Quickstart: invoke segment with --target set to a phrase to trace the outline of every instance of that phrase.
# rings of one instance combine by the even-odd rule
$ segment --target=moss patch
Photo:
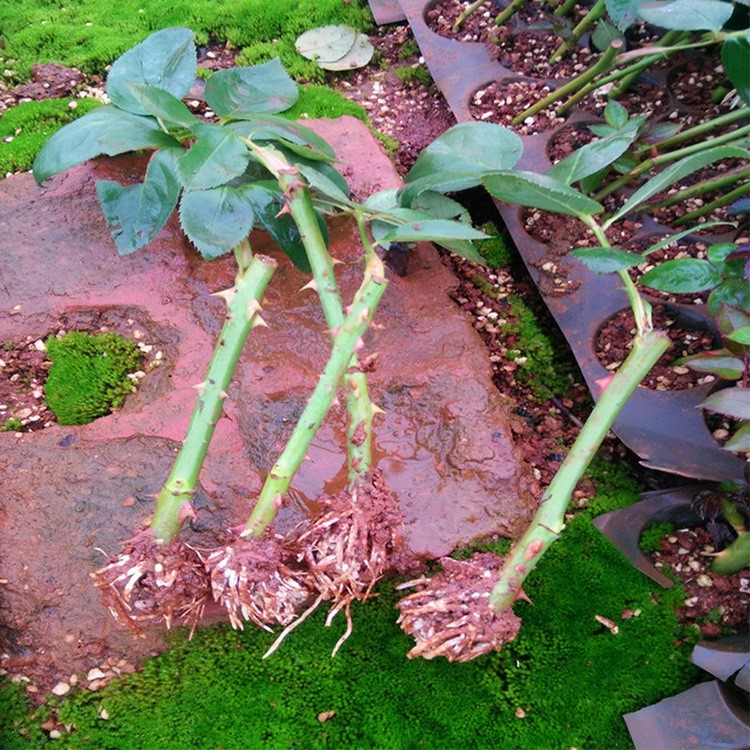
[[[100,105],[98,101],[91,99],[72,99],[67,98],[25,102],[5,112],[0,120],[0,174],[29,170],[34,158],[47,139],[59,128]],[[71,102],[75,103],[75,108],[70,107]]]
[[[66,748],[185,750],[358,748],[399,749],[512,748],[519,750],[586,748],[597,750],[633,747],[621,716],[689,687],[701,674],[688,662],[690,647],[673,614],[686,595],[679,585],[665,591],[631,567],[591,524],[591,510],[575,518],[529,579],[526,589],[534,604],[517,603],[516,610],[525,620],[518,639],[499,653],[465,664],[405,659],[412,642],[395,624],[397,594],[391,585],[382,586],[380,598],[354,608],[354,634],[334,660],[329,653],[342,630],[343,621],[325,629],[322,611],[300,626],[268,661],[260,658],[274,637],[251,628],[242,634],[221,626],[199,631],[192,643],[178,633],[172,650],[146,663],[142,673],[126,677],[97,693],[82,691],[58,702],[62,722],[76,724],[76,730],[63,741]],[[632,502],[636,488],[623,471],[600,462],[591,469],[603,488],[599,508]],[[21,705],[13,703],[0,736],[0,747],[37,747],[33,740],[19,744],[17,722],[24,722]],[[595,619],[596,614],[613,620],[620,628],[616,636]],[[641,614],[628,620],[620,617],[628,608]],[[317,715],[332,711],[336,713],[323,723]],[[109,720],[98,718],[101,705],[108,711]],[[525,718],[515,716],[520,707]]]
[[[33,63],[54,61],[93,73],[102,73],[106,65],[154,31],[171,26],[186,26],[195,30],[198,41],[204,43],[210,38],[229,42],[241,51],[239,65],[261,62],[278,56],[293,76],[320,81],[325,80],[325,75],[316,64],[299,56],[294,49],[295,38],[307,29],[326,24],[347,24],[364,31],[372,26],[372,17],[365,0],[276,0],[240,0],[230,3],[214,0],[121,0],[113,14],[111,4],[103,0],[74,0],[64,3],[41,0],[19,0],[14,4],[0,3],[0,24],[3,45],[0,49],[0,69],[13,70],[12,79],[19,81],[26,80]]]
[[[72,331],[61,338],[49,337],[46,342],[47,352],[53,363],[45,387],[46,400],[60,424],[71,425],[84,424],[111,412],[113,408],[121,406],[126,395],[131,392],[134,383],[126,376],[138,370],[141,360],[140,352],[134,343],[113,333],[93,335]]]
[[[316,84],[299,86],[300,96],[297,102],[289,109],[279,114],[285,118],[294,120],[308,118],[335,118],[345,115],[349,115],[367,123],[368,117],[365,109],[357,103],[347,99],[338,91],[327,86]]]

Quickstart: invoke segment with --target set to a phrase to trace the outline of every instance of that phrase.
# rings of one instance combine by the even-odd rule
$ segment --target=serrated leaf
[[[721,306],[726,305],[737,308],[746,312],[750,312],[750,284],[746,281],[742,279],[732,279],[722,282],[710,295],[707,304],[709,311],[712,315],[716,316]]]
[[[326,140],[313,131],[295,122],[271,115],[247,115],[240,120],[229,124],[228,127],[239,135],[257,142],[263,142],[267,141],[278,142],[302,156],[315,160],[335,161],[335,153]]]
[[[727,442],[724,447],[728,450],[742,453],[750,452],[750,422],[744,421],[734,434]]]
[[[221,70],[214,73],[205,81],[205,99],[214,112],[223,118],[236,118],[248,115],[271,114],[286,110],[294,104],[299,97],[298,87],[285,71],[278,58],[255,66]]]
[[[306,31],[298,37],[295,43],[295,50],[305,58],[318,62],[331,62],[341,59],[350,51],[358,36],[357,30],[349,26],[343,25],[327,25]]]
[[[609,166],[625,153],[637,136],[637,125],[619,129],[605,138],[589,143],[577,149],[571,154],[547,171],[547,175],[568,185],[597,173]]]
[[[697,355],[681,358],[674,363],[677,364],[685,364],[697,371],[714,374],[721,378],[728,380],[736,380],[741,377],[744,369],[744,364],[742,360],[734,356],[727,350],[721,350],[713,352],[705,352]]]
[[[96,191],[108,226],[113,228],[112,234],[120,255],[126,255],[140,249],[155,239],[173,212],[179,198],[180,188],[176,173],[174,149],[164,149],[156,152],[150,160],[143,183],[125,187],[114,181],[96,181]]]
[[[101,106],[60,129],[44,144],[33,164],[34,178],[40,183],[57,173],[101,155],[113,156],[131,151],[161,147],[180,146],[179,142],[161,130],[154,119],[135,115],[112,106]]]
[[[491,195],[506,202],[579,217],[596,214],[604,210],[602,205],[569,186],[545,175],[522,171],[502,171],[483,177],[482,182]]]
[[[713,288],[721,282],[722,277],[708,261],[694,258],[682,258],[663,262],[643,275],[639,281],[641,285],[662,291],[677,293],[693,293]]]
[[[156,32],[140,43],[126,52],[114,62],[107,77],[106,92],[113,104],[135,114],[147,114],[146,110],[140,104],[129,87],[130,84],[143,84],[156,86],[170,93],[179,99],[186,96],[194,81],[197,61],[192,31],[184,28],[169,28]]]
[[[343,71],[356,69],[366,66],[370,61],[374,53],[374,48],[365,34],[358,34],[352,47],[343,57],[335,61],[327,62],[319,60],[318,64],[320,68],[331,71]]]
[[[643,137],[646,142],[651,143],[657,143],[662,140],[664,140],[676,134],[682,130],[682,124],[672,123],[655,123],[657,124],[650,125]]]
[[[215,187],[243,174],[250,159],[250,155],[246,147],[234,132],[221,126],[202,123],[194,128],[194,132],[198,137],[187,152],[178,160],[177,167],[180,180],[185,190],[203,190]]]
[[[625,42],[624,34],[612,24],[602,18],[597,24],[591,36],[591,40],[595,48],[601,52],[605,51],[613,41],[619,40]]]
[[[230,251],[251,232],[254,221],[253,205],[244,190],[224,185],[205,190],[196,190],[184,194],[180,204],[180,219],[181,225],[187,236],[206,259],[213,259]]]
[[[590,131],[596,135],[603,137],[608,136],[614,132],[614,128],[608,125],[604,124],[592,124],[587,126]]]
[[[665,29],[681,31],[720,31],[733,13],[733,4],[719,0],[667,0],[663,2],[642,2],[638,7],[638,16],[647,22]]]
[[[710,395],[700,406],[711,411],[717,412],[736,419],[745,420],[750,416],[750,388],[744,388],[739,386],[735,386],[721,390]]]
[[[591,248],[577,248],[572,250],[572,254],[584,263],[588,269],[597,274],[606,274],[633,267],[641,263],[643,259],[640,254],[625,251],[613,248],[601,247],[593,247]]]
[[[444,241],[459,240],[470,240],[487,239],[489,235],[459,222],[437,219],[428,219],[423,221],[409,222],[395,227],[383,237],[383,241],[390,242],[407,242],[432,241],[440,243]]]
[[[412,208],[418,211],[421,211],[436,219],[456,219],[464,223],[472,223],[468,212],[462,204],[440,193],[427,191],[420,194],[412,203]]]
[[[266,181],[253,184],[245,190],[244,195],[252,204],[255,216],[255,221],[266,230],[299,270],[309,274],[311,270],[308,258],[296,224],[291,216],[287,213],[279,215],[285,201],[283,195],[275,181]],[[323,236],[327,243],[328,236],[325,222],[316,212],[316,217]]]
[[[679,180],[690,174],[701,169],[709,164],[722,159],[733,158],[746,159],[750,158],[750,152],[745,149],[729,145],[708,148],[704,151],[693,154],[678,161],[663,170],[649,180],[628,199],[614,216],[605,223],[606,228],[634,210],[652,196],[660,192]]]
[[[301,173],[313,191],[336,202],[349,203],[349,191],[345,181],[337,171],[324,162],[303,163],[297,162]]]
[[[481,184],[481,178],[474,172],[442,174],[437,173],[418,179],[406,184],[399,194],[399,202],[405,206],[410,206],[423,192],[432,191],[441,193],[456,192],[475,187]]]
[[[139,84],[129,84],[130,91],[135,99],[146,113],[161,120],[168,126],[192,129],[199,121],[182,101],[163,89],[151,85]]]
[[[606,8],[610,17],[621,31],[625,31],[629,27],[635,22],[637,15],[637,10],[642,0],[606,0]]]
[[[445,183],[449,183],[453,178],[462,181],[474,178],[476,185],[482,176],[495,171],[509,169],[515,165],[522,154],[523,147],[521,138],[512,131],[495,124],[480,122],[464,122],[452,127],[436,139],[422,151],[406,177],[406,183],[413,183],[420,179],[438,177]],[[439,178],[436,184],[442,184]]]
[[[741,344],[745,346],[750,346],[750,326],[747,326],[740,328],[732,333],[727,335],[727,338],[732,341]]]

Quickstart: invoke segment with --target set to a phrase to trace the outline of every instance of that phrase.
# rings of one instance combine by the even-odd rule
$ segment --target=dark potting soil
[[[563,122],[563,118],[557,117],[553,105],[532,116],[527,117],[517,125],[511,125],[513,119],[550,93],[550,87],[542,81],[503,81],[491,83],[474,92],[470,101],[470,111],[473,119],[499,124],[509,128],[522,135],[530,135],[547,131]]]

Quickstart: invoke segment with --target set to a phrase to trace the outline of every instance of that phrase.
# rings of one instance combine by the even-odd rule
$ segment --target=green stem
[[[560,59],[567,51],[577,44],[580,39],[604,14],[606,10],[606,5],[605,0],[597,0],[597,1],[573,30],[570,37],[562,42],[555,52],[550,56],[549,61],[553,63]]]
[[[746,119],[750,118],[750,108],[743,107],[697,125],[654,144],[647,144],[635,150],[634,155],[638,160],[654,150],[665,151],[680,143],[704,136],[721,127]]]
[[[513,0],[503,11],[496,16],[494,23],[500,25],[505,23],[512,18],[512,17],[524,4],[525,0]]]
[[[312,439],[333,402],[353,355],[370,323],[387,284],[383,277],[370,277],[365,281],[356,294],[349,312],[335,335],[331,354],[316,387],[282,453],[267,477],[256,504],[243,532],[243,536],[259,536],[274,519],[295,473],[304,459]]]
[[[668,337],[662,331],[650,331],[644,336],[636,335],[631,352],[605,389],[585,423],[572,447],[543,496],[538,510],[528,530],[505,559],[501,575],[491,594],[490,605],[496,611],[509,609],[519,594],[526,576],[531,572],[551,544],[557,539],[564,528],[564,515],[575,488],[627,400],[670,344]]]
[[[746,178],[750,177],[750,169],[741,169],[731,171],[717,178],[706,180],[683,190],[655,206],[644,206],[644,210],[650,210],[666,208],[676,204],[726,187]]]
[[[177,535],[189,509],[188,505],[192,499],[204,459],[216,425],[221,415],[224,399],[246,339],[253,327],[261,321],[258,314],[265,289],[277,266],[276,261],[263,255],[251,256],[249,242],[244,241],[236,254],[238,258],[246,258],[247,263],[240,265],[234,286],[221,294],[228,302],[227,316],[211,359],[205,382],[197,386],[199,393],[185,437],[170,474],[157,497],[155,512],[152,519],[151,528],[158,543],[167,544]]]
[[[554,11],[554,15],[560,17],[565,15],[572,10],[578,0],[564,0],[564,2]]]
[[[515,117],[512,121],[512,125],[518,125],[527,118],[536,114],[551,104],[565,97],[578,91],[579,87],[590,81],[604,71],[609,69],[623,45],[622,40],[613,40],[608,48],[597,61],[583,73],[554,91]]]
[[[616,191],[636,178],[653,168],[706,149],[706,148],[721,145],[740,140],[746,135],[750,134],[750,124],[721,136],[703,141],[645,161],[626,174],[609,184],[593,196],[594,200],[600,201],[605,197]]]
[[[486,0],[474,0],[459,16],[456,20],[453,26],[453,31],[458,32],[465,21],[472,14],[486,2]]]
[[[672,223],[675,228],[690,223],[703,216],[709,214],[716,209],[728,204],[750,193],[750,182],[746,182],[731,191],[726,193],[715,200],[705,204],[702,207],[684,215]]]

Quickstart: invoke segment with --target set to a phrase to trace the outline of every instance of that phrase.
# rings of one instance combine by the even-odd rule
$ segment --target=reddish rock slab
[[[182,235],[173,218],[155,243],[141,251],[119,259],[94,194],[96,179],[138,180],[142,174],[143,158],[104,159],[69,170],[40,189],[26,173],[0,182],[0,342],[44,335],[104,311],[111,328],[133,335],[135,330],[163,353],[163,364],[148,375],[120,411],[81,427],[56,426],[20,436],[0,432],[0,465],[4,490],[0,497],[0,592],[2,649],[10,656],[0,666],[31,675],[45,689],[58,678],[124,659],[134,662],[164,648],[163,634],[150,633],[140,640],[116,627],[99,601],[88,576],[153,511],[153,501],[186,429],[195,396],[192,386],[202,381],[224,313],[223,302],[209,295],[232,284],[233,259],[204,262]],[[392,278],[366,342],[366,353],[379,352],[377,369],[370,377],[373,400],[386,411],[375,422],[375,450],[378,463],[403,508],[408,546],[417,555],[434,557],[487,532],[516,535],[532,513],[534,483],[519,462],[508,425],[507,405],[494,387],[484,347],[475,331],[448,297],[454,281],[431,246],[420,246],[411,256],[408,276]],[[314,291],[300,291],[306,281],[261,232],[252,236],[253,250],[277,256],[280,265],[268,289],[263,312],[269,328],[252,331],[202,473],[194,545],[211,547],[216,531],[244,521],[260,487],[318,378],[330,345]],[[321,492],[334,493],[345,483],[344,409],[336,406],[315,439],[278,522],[283,528],[300,522]],[[353,118],[309,123],[334,145],[342,170],[358,197],[399,184],[391,164],[364,126]],[[349,301],[359,282],[361,253],[355,227],[342,221],[331,224],[331,248],[344,297]]]

